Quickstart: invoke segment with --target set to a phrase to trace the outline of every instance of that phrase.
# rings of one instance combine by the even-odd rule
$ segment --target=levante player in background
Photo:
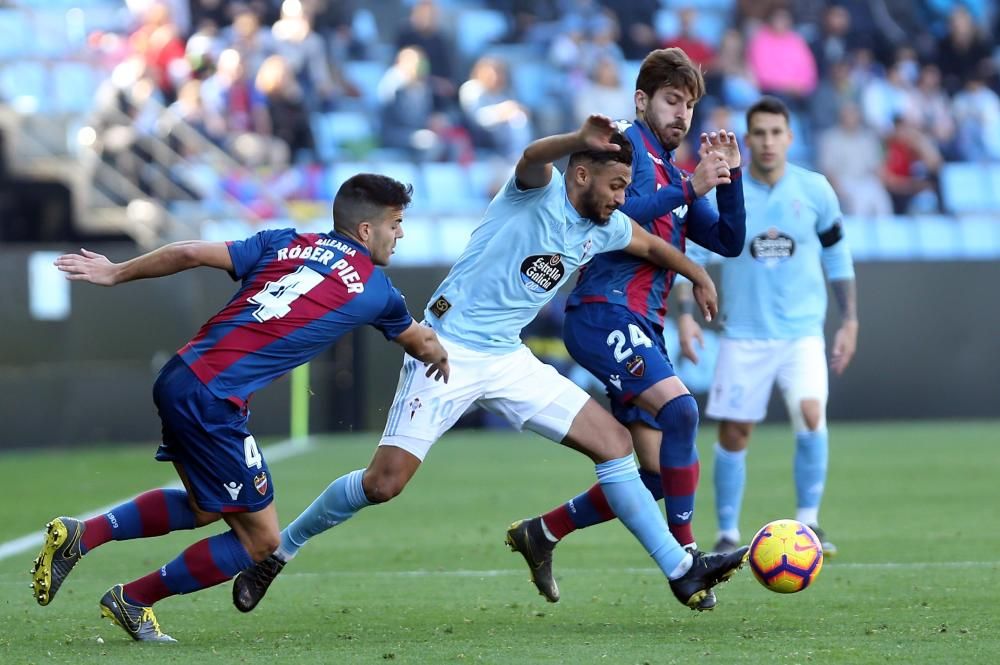
[[[343,335],[368,323],[428,366],[427,377],[448,381],[448,356],[432,330],[413,321],[400,294],[377,266],[387,265],[402,232],[402,212],[410,202],[412,187],[377,174],[359,174],[343,183],[333,204],[334,228],[330,234],[299,234],[293,229],[267,230],[239,242],[179,242],[119,264],[90,251],[60,256],[55,264],[72,279],[110,286],[138,279],[160,277],[201,266],[221,269],[243,282],[236,295],[161,370],[152,391],[162,424],[163,438],[155,459],[173,462],[185,489],[153,489],[86,522],[63,516],[49,522],[44,545],[32,568],[32,588],[38,604],[48,605],[80,559],[108,541],[152,537],[225,520],[231,530],[196,542],[171,561],[138,580],[112,586],[100,600],[101,611],[137,641],[173,642],[160,628],[151,606],[162,599],[218,585],[271,554],[280,542],[271,473],[248,428],[250,395],[323,351]]]

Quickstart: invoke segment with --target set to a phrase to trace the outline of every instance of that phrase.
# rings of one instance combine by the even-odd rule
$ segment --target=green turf
[[[32,551],[0,561],[0,656],[4,663],[351,663],[355,662],[618,663],[996,663],[1000,652],[1000,533],[997,522],[1000,423],[834,425],[832,465],[822,523],[842,554],[826,564],[814,588],[786,597],[763,590],[747,571],[720,589],[718,610],[700,615],[678,605],[640,547],[619,524],[608,524],[572,535],[557,549],[556,567],[564,599],[554,606],[534,593],[520,559],[501,544],[508,522],[551,507],[592,483],[592,466],[581,456],[530,435],[454,433],[440,442],[403,496],[387,506],[367,509],[356,519],[314,540],[286,570],[256,612],[242,616],[229,605],[229,585],[159,603],[156,610],[163,628],[181,641],[176,645],[138,645],[98,616],[97,600],[112,583],[133,579],[160,566],[193,540],[217,531],[172,534],[161,539],[108,544],[83,561],[49,608],[35,606],[28,587]],[[5,542],[39,527],[54,514],[84,512],[172,478],[169,467],[152,462],[150,447],[0,456],[6,492],[0,539]],[[273,464],[280,515],[287,522],[333,478],[368,461],[375,435],[326,439],[313,452]],[[760,523],[792,514],[791,443],[786,428],[761,428],[753,442],[743,526],[747,538]],[[712,543],[710,430],[700,440],[704,470],[695,531],[704,546]]]

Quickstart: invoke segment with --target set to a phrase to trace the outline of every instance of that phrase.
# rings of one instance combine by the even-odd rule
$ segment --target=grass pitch
[[[33,603],[27,573],[36,548],[0,561],[0,652],[4,663],[369,663],[389,661],[415,663],[996,663],[1000,653],[1000,526],[997,522],[1000,422],[832,425],[830,478],[821,522],[841,550],[807,591],[789,597],[765,591],[747,570],[719,589],[719,608],[703,615],[679,606],[645,553],[620,524],[610,523],[571,535],[556,550],[556,571],[564,598],[551,606],[535,593],[521,558],[502,545],[508,522],[546,510],[590,486],[595,476],[586,458],[529,434],[455,432],[442,439],[402,496],[318,537],[286,568],[256,612],[243,616],[230,605],[230,585],[158,603],[156,613],[165,631],[181,641],[175,645],[136,644],[99,616],[97,601],[111,584],[136,578],[164,564],[193,541],[222,530],[218,527],[104,546],[85,557],[48,608]],[[0,455],[5,488],[0,543],[37,531],[53,516],[86,512],[175,479],[170,466],[153,463],[151,446]],[[377,434],[325,438],[305,454],[272,464],[279,512],[286,524],[334,478],[368,462]],[[785,427],[763,427],[754,435],[742,527],[746,539],[767,520],[793,515],[792,438]],[[699,443],[703,462],[695,532],[703,546],[710,546],[714,535],[711,488],[712,428],[706,426]]]

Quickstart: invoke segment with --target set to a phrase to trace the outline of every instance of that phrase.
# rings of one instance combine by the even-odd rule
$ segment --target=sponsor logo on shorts
[[[243,486],[243,483],[236,483],[235,481],[231,481],[223,484],[224,488],[226,489],[230,496],[233,501],[237,499]]]
[[[795,250],[795,243],[794,239],[772,226],[767,231],[756,236],[750,241],[750,252],[752,257],[761,262],[772,264],[784,261],[791,257]]]
[[[414,397],[409,403],[410,413],[410,420],[412,420],[418,410],[423,406],[421,401],[418,397]]]
[[[645,367],[645,363],[644,358],[640,355],[636,355],[627,361],[626,366],[626,370],[632,375],[640,378],[644,375]]]
[[[442,294],[430,307],[430,313],[439,318],[440,318],[453,306]]]
[[[558,286],[565,272],[560,253],[552,255],[536,255],[530,256],[523,261],[520,267],[520,276],[523,283],[531,292],[542,293],[551,291]]]
[[[254,485],[256,489],[260,495],[265,495],[267,491],[268,487],[268,480],[266,472],[262,472],[254,477]]]

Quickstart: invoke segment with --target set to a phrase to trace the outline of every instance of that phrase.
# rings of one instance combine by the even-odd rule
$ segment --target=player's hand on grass
[[[694,298],[705,321],[712,321],[718,312],[718,296],[715,284],[707,272],[702,269],[702,275],[696,280],[692,280],[693,286],[692,291]]]
[[[433,378],[437,381],[443,381],[447,384],[450,374],[450,367],[447,358],[439,361],[427,363],[424,364],[427,369],[425,375],[429,378]]]
[[[610,142],[610,138],[617,131],[617,126],[609,117],[598,114],[591,114],[578,131],[578,137],[585,149],[606,152],[616,152],[621,149],[619,145]]]
[[[693,363],[698,365],[699,359],[695,346],[696,341],[698,349],[704,349],[704,335],[701,327],[690,313],[684,313],[677,319],[679,338],[681,347],[682,355]]]
[[[857,343],[858,325],[858,321],[844,321],[836,333],[831,354],[830,367],[837,375],[841,375],[845,371],[855,354]]]
[[[116,284],[116,271],[117,265],[111,262],[103,255],[81,248],[80,254],[65,254],[60,256],[54,261],[54,265],[61,271],[65,273],[68,280],[85,281],[104,286],[112,286]]]
[[[726,161],[730,169],[738,168],[741,164],[741,155],[738,141],[734,132],[721,129],[717,132],[702,133],[699,149],[699,158],[703,159],[708,152],[714,152],[720,154]]]

